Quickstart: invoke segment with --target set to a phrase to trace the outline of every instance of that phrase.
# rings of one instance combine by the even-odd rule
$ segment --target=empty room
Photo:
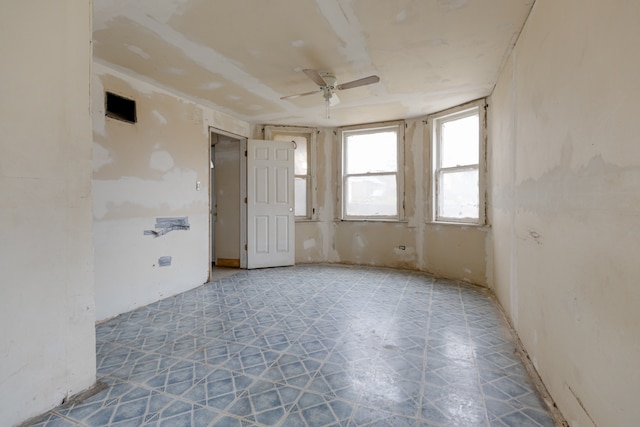
[[[341,426],[632,427],[640,420],[640,285],[640,102],[640,3],[629,0],[294,0],[259,1],[152,0],[8,0],[0,5],[0,133],[0,272],[0,426]]]

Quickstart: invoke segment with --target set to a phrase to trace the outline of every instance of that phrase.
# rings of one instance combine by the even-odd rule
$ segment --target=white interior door
[[[294,148],[292,142],[286,141],[247,140],[247,269],[294,265],[295,256],[294,175]]]

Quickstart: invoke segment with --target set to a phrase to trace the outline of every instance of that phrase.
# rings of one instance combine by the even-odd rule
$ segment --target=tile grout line
[[[434,279],[432,278],[429,284],[429,295],[427,311],[427,322],[425,334],[425,344],[423,350],[423,368],[421,374],[420,399],[418,409],[418,414],[419,420],[424,419],[422,415],[422,410],[424,402],[425,397],[424,390],[426,386],[426,375],[429,361],[428,357],[429,339],[431,323],[431,319],[433,299],[433,289]]]
[[[477,361],[475,346],[472,350],[473,364],[475,368],[475,375],[477,382],[481,395],[482,401],[482,405],[484,416],[487,427],[492,426],[490,421],[486,404],[486,399],[480,376],[480,372],[479,365]],[[467,337],[471,343],[471,331],[469,326],[469,322],[467,313],[466,306],[462,293],[462,289],[459,283],[457,284],[462,311],[465,321]]]
[[[352,268],[344,271],[305,268],[263,271],[230,277],[216,289],[207,290],[208,284],[125,314],[98,334],[96,346],[101,373],[98,378],[111,384],[101,403],[117,399],[108,426],[119,409],[134,408],[128,404],[145,399],[144,413],[131,413],[147,426],[184,416],[180,405],[191,405],[190,422],[207,413],[216,414],[212,419],[199,418],[212,427],[226,418],[262,426],[274,409],[282,408],[276,425],[286,425],[290,415],[298,412],[302,422],[309,425],[310,419],[303,412],[321,407],[343,426],[361,422],[380,423],[403,420],[412,425],[454,419],[438,394],[459,383],[457,377],[447,377],[443,372],[430,370],[430,358],[435,357],[435,368],[445,367],[467,356],[460,353],[447,356],[447,330],[457,335],[464,332],[475,372],[471,373],[480,388],[477,402],[482,405],[485,423],[491,424],[480,368],[503,373],[506,383],[520,384],[527,394],[506,388],[504,402],[518,407],[514,413],[529,408],[535,411],[549,411],[545,408],[532,407],[535,401],[524,399],[536,391],[518,381],[520,371],[508,369],[515,364],[487,333],[497,320],[480,321],[487,314],[499,314],[487,292],[473,292],[460,282],[449,281],[436,288],[434,276],[375,267]],[[425,388],[429,372],[434,372],[433,409],[442,413],[425,419],[423,403],[427,395]],[[400,386],[397,402],[388,400],[374,388],[380,380]],[[324,376],[352,371],[361,385],[330,381]],[[288,360],[278,367],[284,356],[290,357],[305,370],[301,376],[283,368],[292,365]],[[219,380],[208,376],[223,371],[220,381],[233,386],[230,391],[208,389]],[[280,405],[270,407],[258,402],[263,393],[273,393]],[[385,343],[397,344],[406,351],[399,356],[383,349]],[[413,372],[421,365],[418,394],[407,372]],[[122,402],[122,398],[138,387],[148,394]],[[274,308],[282,299],[290,309],[278,317]],[[84,427],[82,422],[63,415],[56,408],[49,413]],[[224,404],[227,393],[233,399],[222,407],[208,405],[211,398]],[[160,407],[149,413],[153,396],[159,396]],[[497,357],[483,362],[479,349]],[[304,408],[298,406],[305,394],[318,396],[306,401]],[[240,401],[247,405],[248,412],[233,409]],[[111,396],[112,385],[128,385]],[[163,384],[158,388],[146,384],[154,378]],[[413,396],[419,399],[415,412],[406,411],[412,407]],[[270,379],[269,369],[277,369],[280,374]],[[328,389],[318,388],[313,384],[320,379]],[[416,293],[417,281],[428,290]],[[367,360],[376,363],[369,368],[359,363]],[[378,334],[373,336],[369,325],[373,325]],[[495,392],[502,392],[502,385],[496,384]],[[283,394],[289,388],[298,395]],[[295,378],[307,380],[296,386]],[[459,304],[461,312],[451,312]],[[511,335],[506,344],[514,343]],[[376,409],[377,401],[385,403]],[[348,366],[338,361],[349,360]],[[144,369],[135,373],[137,365]],[[410,303],[415,299],[419,306]]]

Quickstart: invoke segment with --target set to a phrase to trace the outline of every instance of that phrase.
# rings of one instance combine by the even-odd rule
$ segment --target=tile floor
[[[439,280],[418,272],[358,267],[304,265],[295,267],[244,271],[125,314],[97,326],[97,378],[108,387],[82,402],[60,406],[40,419],[34,426],[284,426],[403,426],[422,427],[441,426],[534,427],[555,425],[529,380],[505,322],[484,289],[456,282]]]

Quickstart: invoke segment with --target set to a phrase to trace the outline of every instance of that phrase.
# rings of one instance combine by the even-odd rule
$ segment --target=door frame
[[[240,208],[240,269],[247,269],[247,252],[246,248],[247,240],[247,207],[245,202],[247,195],[246,174],[246,161],[247,137],[235,134],[209,125],[209,155],[207,161],[209,165],[209,186],[208,202],[209,214],[209,245],[208,250],[209,254],[208,258],[209,262],[209,276],[208,280],[211,280],[213,272],[212,268],[214,260],[213,260],[214,228],[211,216],[213,211],[212,198],[212,193],[215,189],[210,187],[212,179],[213,170],[210,166],[213,156],[214,134],[222,136],[238,141],[238,148],[240,156],[239,169],[240,193],[238,196],[238,201]]]

